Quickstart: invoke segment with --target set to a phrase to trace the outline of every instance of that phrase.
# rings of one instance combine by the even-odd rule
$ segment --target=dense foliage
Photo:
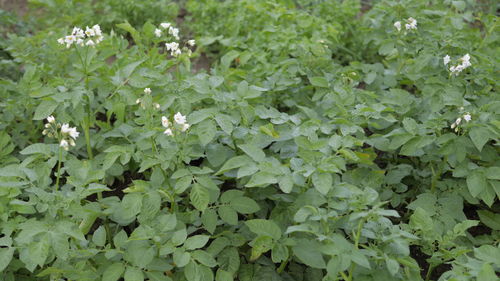
[[[462,280],[495,281],[500,271],[500,160],[499,32],[496,1],[451,0],[271,0],[190,0],[177,2],[164,0],[32,0],[24,18],[0,9],[0,280],[143,280],[188,281],[271,280],[275,281]]]

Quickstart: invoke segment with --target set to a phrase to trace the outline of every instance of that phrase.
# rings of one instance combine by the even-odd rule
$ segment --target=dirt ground
[[[26,13],[27,9],[27,0],[0,0],[0,9],[15,12],[19,15],[22,16]]]

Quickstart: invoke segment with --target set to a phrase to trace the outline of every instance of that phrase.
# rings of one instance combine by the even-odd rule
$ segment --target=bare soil
[[[24,16],[26,13],[28,9],[27,4],[27,0],[0,0],[0,9],[6,10],[7,11],[14,12],[20,16]]]

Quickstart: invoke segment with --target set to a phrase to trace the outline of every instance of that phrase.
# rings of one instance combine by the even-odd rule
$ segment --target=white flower
[[[60,44],[65,44],[65,39],[64,38],[60,38],[56,41]]]
[[[179,56],[181,54],[181,50],[180,49],[176,49],[176,50],[171,52],[171,55],[175,57]]]
[[[405,28],[408,30],[413,29],[417,29],[417,21],[413,18],[411,17],[407,19],[407,24],[405,24]]]
[[[70,137],[74,139],[76,139],[79,135],[80,134],[76,129],[76,127],[72,127],[74,128],[70,128],[69,133]]]
[[[139,97],[136,101],[136,104],[138,104],[142,101],[141,100]]]
[[[166,128],[168,128],[170,125],[170,123],[167,117],[163,116],[162,116],[161,120],[162,122],[162,126]]]
[[[150,88],[145,88],[144,91],[145,94],[151,94],[151,92],[152,92]]]
[[[181,131],[184,132],[190,128],[190,124],[185,123],[185,124],[182,125]]]
[[[464,69],[470,66],[471,66],[470,60],[470,56],[471,55],[467,54],[465,55],[461,58],[459,59],[462,61],[462,65],[464,68]]]
[[[160,109],[160,104],[156,103],[153,104],[156,109]]]
[[[62,147],[67,150],[68,149],[68,145],[69,145],[67,141],[63,139],[63,140],[60,141],[60,147]]]
[[[460,124],[462,119],[460,118],[461,117],[457,118],[455,122],[457,126]]]
[[[400,21],[396,21],[394,24],[394,27],[399,31],[401,31],[401,22]]]
[[[90,46],[95,46],[95,44],[93,40],[89,39],[86,43],[85,45]]]
[[[470,113],[465,113],[467,114],[463,115],[463,119],[468,122],[471,121],[471,117]]]
[[[179,40],[179,35],[178,37],[179,31],[180,30],[171,26],[169,28],[169,34],[170,34],[175,38],[178,40]]]
[[[195,40],[193,39],[190,40],[189,41],[188,39],[187,44],[192,47],[193,46],[195,45]]]
[[[182,125],[186,123],[186,116],[184,116],[179,112],[178,112],[174,115],[174,119],[177,124]]]
[[[443,61],[444,65],[447,65],[450,61],[451,60],[449,55],[445,55],[447,56],[443,57]]]
[[[93,28],[89,28],[87,25],[85,33],[88,37],[92,37],[96,35],[95,30]]]
[[[95,35],[100,37],[102,36],[102,32],[100,26],[97,24],[92,27],[92,28],[94,31]]]
[[[171,129],[169,128],[165,130],[164,133],[165,134],[169,136],[173,136],[173,133]]]
[[[47,120],[48,123],[54,123],[55,122],[55,118],[51,115],[52,116],[48,116],[46,120]]]
[[[65,134],[67,134],[71,131],[70,130],[69,124],[65,123],[61,126],[61,132]]]
[[[169,23],[163,22],[165,23],[161,23],[160,26],[164,29],[168,29],[171,25],[171,23]]]
[[[155,36],[157,37],[161,37],[162,33],[162,30],[161,30],[157,28],[156,28],[154,32]]]
[[[165,43],[166,49],[169,51],[174,51],[178,49],[179,48],[179,44],[176,42],[172,42],[170,43]]]

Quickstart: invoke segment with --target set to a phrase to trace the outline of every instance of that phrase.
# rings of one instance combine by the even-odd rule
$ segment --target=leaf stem
[[[60,145],[59,144],[58,151],[58,164],[57,169],[56,186],[56,191],[57,191],[59,187],[60,175],[61,166],[62,158],[62,150]]]

